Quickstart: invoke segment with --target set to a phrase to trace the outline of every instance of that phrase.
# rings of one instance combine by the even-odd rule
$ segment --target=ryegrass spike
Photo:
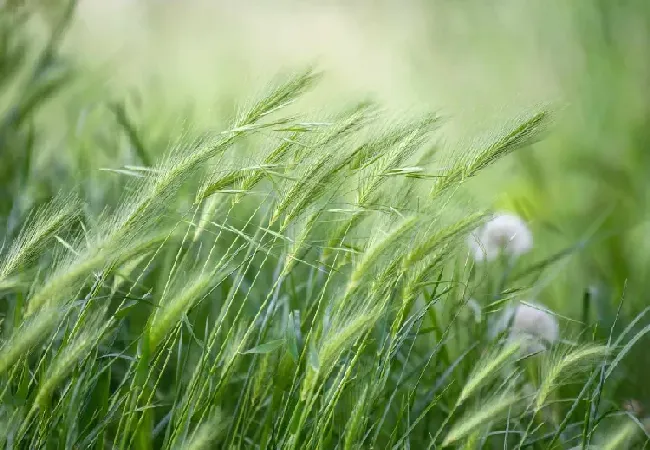
[[[494,374],[508,361],[512,359],[519,352],[521,344],[517,341],[510,341],[503,347],[499,351],[490,353],[477,364],[475,370],[471,373],[466,381],[457,401],[458,407],[473,394],[482,385],[489,380],[493,378]]]
[[[472,434],[477,428],[482,426],[486,423],[496,419],[506,410],[512,406],[518,401],[518,397],[513,394],[507,394],[499,396],[492,400],[482,404],[480,409],[473,412],[460,419],[459,423],[455,424],[446,436],[442,444],[444,448]]]
[[[579,365],[592,362],[607,355],[609,351],[608,347],[600,345],[587,345],[573,350],[566,354],[550,361],[546,369],[534,403],[534,410],[538,411],[542,408],[551,392],[554,390],[561,381],[572,374]]]

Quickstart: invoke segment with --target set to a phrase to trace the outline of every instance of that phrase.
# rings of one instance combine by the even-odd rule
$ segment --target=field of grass
[[[130,1],[8,1],[0,2],[0,446],[12,449],[206,449],[217,448],[268,449],[642,449],[650,439],[649,332],[650,249],[648,217],[650,118],[650,5],[643,1],[487,1],[322,2]]]

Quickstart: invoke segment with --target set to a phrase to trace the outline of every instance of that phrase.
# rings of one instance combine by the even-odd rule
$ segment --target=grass
[[[642,415],[620,409],[623,399],[643,400],[643,393],[625,380],[644,377],[643,361],[629,362],[649,330],[645,310],[629,295],[640,291],[632,269],[628,291],[626,272],[606,272],[619,256],[628,216],[613,224],[611,214],[592,213],[577,237],[554,228],[540,209],[556,203],[553,190],[543,190],[551,166],[538,168],[537,149],[570,141],[571,134],[557,122],[566,116],[554,103],[520,110],[467,147],[444,142],[447,119],[431,112],[394,115],[380,100],[342,101],[317,114],[310,105],[327,75],[310,68],[274,78],[258,96],[247,95],[219,128],[187,124],[155,141],[130,104],[96,92],[73,93],[75,85],[94,82],[80,59],[71,58],[61,45],[75,15],[75,2],[48,10],[48,38],[34,39],[34,11],[9,3],[0,7],[0,158],[0,212],[5,231],[0,260],[0,444],[8,448],[94,448],[98,449],[309,448],[643,448],[650,433]],[[490,219],[494,205],[484,206],[472,195],[510,160],[527,187],[511,199],[520,214],[530,216],[539,252],[475,264],[467,250],[468,235]],[[561,339],[540,354],[522,354],[522,344],[497,327],[506,308],[563,287],[566,308],[553,304],[545,313],[560,323]],[[604,273],[600,288],[568,305],[576,284],[581,290],[584,273]],[[603,170],[601,154],[588,159]],[[572,286],[567,289],[561,278],[568,273]],[[88,110],[98,96],[103,107]],[[59,154],[51,150],[62,133]],[[57,107],[72,112],[61,119]]]

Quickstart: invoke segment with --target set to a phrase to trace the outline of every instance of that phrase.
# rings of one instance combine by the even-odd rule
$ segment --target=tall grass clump
[[[540,337],[534,320],[526,320],[526,300],[537,296],[567,252],[536,260],[536,226],[511,212],[499,214],[474,206],[466,186],[514,152],[527,152],[550,128],[551,109],[530,109],[506,123],[470,148],[444,149],[444,128],[438,115],[405,113],[396,118],[381,103],[366,100],[315,113],[310,95],[327,74],[308,69],[273,80],[260,94],[241,101],[229,119],[207,131],[188,126],[180,136],[170,132],[168,148],[158,148],[144,137],[147,124],[132,120],[125,107],[109,101],[95,132],[124,133],[129,145],[125,158],[117,157],[96,182],[100,197],[87,195],[72,170],[63,172],[61,183],[37,178],[44,168],[28,158],[14,165],[22,170],[1,181],[4,240],[0,256],[0,445],[10,448],[178,449],[239,448],[577,448],[622,448],[643,441],[642,419],[622,421],[612,393],[621,379],[620,362],[646,331],[641,314],[620,334],[615,322],[602,340],[587,315],[579,320],[544,308],[540,313],[552,331]],[[3,102],[0,154],[41,151],[48,139],[46,100],[74,110],[60,89],[76,80],[61,76],[43,86],[42,76],[61,55],[59,43],[74,14],[73,1],[51,28],[40,59],[21,61],[17,48],[39,44],[27,38],[33,22],[18,20],[33,13],[9,3],[0,6],[0,68],[22,64],[19,73],[0,69]],[[524,335],[545,341],[530,352]],[[84,156],[70,139],[69,159]],[[87,77],[70,57],[68,70]],[[42,196],[24,193],[38,186]]]

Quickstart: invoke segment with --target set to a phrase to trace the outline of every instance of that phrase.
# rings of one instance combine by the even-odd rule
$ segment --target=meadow
[[[641,449],[650,441],[649,338],[650,244],[646,243],[649,172],[650,5],[643,1],[438,1],[280,2],[46,1],[6,0],[0,4],[0,444],[8,449],[209,449],[213,448],[272,449]]]

